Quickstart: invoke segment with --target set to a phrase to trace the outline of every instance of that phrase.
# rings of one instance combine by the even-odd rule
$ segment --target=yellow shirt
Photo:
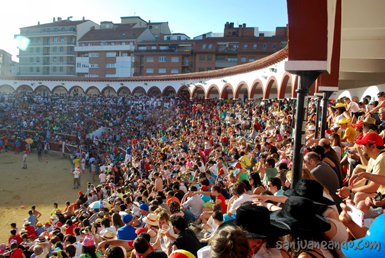
[[[242,168],[246,168],[251,166],[251,162],[248,156],[246,155],[243,156],[239,159],[241,164]]]
[[[365,171],[369,173],[372,172],[372,174],[385,176],[385,151],[380,154],[379,154],[375,160],[371,158],[370,158],[368,162],[367,171]],[[382,193],[383,194],[385,194],[385,185],[380,185],[378,189],[378,191]]]

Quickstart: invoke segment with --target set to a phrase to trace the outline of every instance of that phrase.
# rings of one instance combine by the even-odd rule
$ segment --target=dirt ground
[[[39,221],[43,222],[49,219],[49,215],[53,209],[53,203],[57,202],[60,208],[65,208],[65,201],[73,201],[77,199],[79,190],[85,191],[87,182],[93,180],[91,175],[86,169],[86,173],[81,179],[81,187],[78,189],[72,189],[73,185],[73,177],[70,173],[71,165],[69,158],[65,158],[60,154],[52,153],[43,157],[43,161],[39,163],[36,151],[28,156],[28,169],[22,169],[23,163],[23,154],[14,154],[14,152],[8,152],[4,153],[0,153],[0,173],[1,177],[0,182],[0,244],[8,241],[10,229],[10,223],[15,222],[20,230],[23,226],[24,221],[28,216],[28,212],[34,204],[37,210],[43,214]]]

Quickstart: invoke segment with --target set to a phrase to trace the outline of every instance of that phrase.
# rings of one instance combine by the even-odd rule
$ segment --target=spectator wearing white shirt
[[[202,212],[203,208],[204,202],[199,195],[193,195],[193,193],[191,192],[195,192],[198,190],[196,186],[191,186],[190,191],[191,191],[184,195],[184,196],[181,202],[182,203],[183,211],[187,219],[194,222],[195,221],[199,218]]]

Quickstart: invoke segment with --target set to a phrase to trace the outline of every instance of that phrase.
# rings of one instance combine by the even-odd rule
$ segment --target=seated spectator
[[[193,231],[191,229],[187,228],[187,223],[186,219],[182,217],[177,215],[173,215],[171,218],[171,223],[173,227],[174,232],[178,235],[176,239],[174,240],[173,245],[173,250],[181,249],[186,250],[190,252],[194,255],[197,256],[197,252],[201,247],[201,245],[197,237]]]

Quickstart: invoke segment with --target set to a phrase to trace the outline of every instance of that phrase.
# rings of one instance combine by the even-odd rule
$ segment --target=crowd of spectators
[[[27,221],[19,229],[14,222],[11,227],[9,242],[1,246],[0,255],[18,257],[232,257],[381,257],[385,240],[382,228],[385,187],[385,155],[384,146],[385,110],[385,92],[378,92],[378,102],[373,105],[368,95],[361,103],[355,98],[343,97],[328,104],[328,126],[324,138],[319,138],[320,132],[315,133],[317,100],[310,100],[306,126],[306,143],[301,152],[303,156],[302,179],[291,188],[295,100],[245,100],[235,101],[221,100],[191,101],[186,97],[147,97],[55,96],[43,97],[32,94],[1,95],[2,106],[5,111],[1,121],[3,128],[2,141],[9,138],[7,127],[17,128],[17,135],[22,135],[24,130],[40,130],[42,138],[53,137],[58,132],[75,135],[79,138],[78,147],[72,156],[74,177],[83,173],[94,173],[94,180],[83,185],[84,190],[79,190],[79,198],[62,206],[56,203],[48,221],[40,221],[43,215],[34,209],[29,212]],[[110,131],[99,138],[91,138],[86,135],[102,126],[109,127]],[[80,180],[74,180],[74,188],[82,188]],[[364,240],[363,248],[356,248]]]

